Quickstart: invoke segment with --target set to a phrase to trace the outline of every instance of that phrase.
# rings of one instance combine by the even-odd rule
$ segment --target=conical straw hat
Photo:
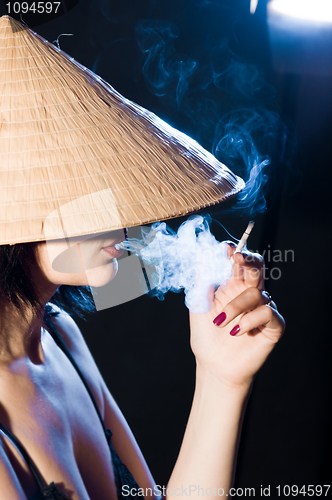
[[[0,18],[0,244],[28,242],[91,234],[144,224],[175,217],[215,204],[239,192],[244,186],[244,182],[194,141],[171,127],[150,112],[126,99],[99,77],[29,29],[7,15]]]

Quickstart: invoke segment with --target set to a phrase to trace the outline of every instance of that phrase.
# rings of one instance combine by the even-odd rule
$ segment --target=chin
[[[87,281],[86,285],[94,287],[102,287],[106,285],[114,278],[117,273],[118,269],[118,261],[114,258],[111,262],[95,268],[87,270],[86,273]]]

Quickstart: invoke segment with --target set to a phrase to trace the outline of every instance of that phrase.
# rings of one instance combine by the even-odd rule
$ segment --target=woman
[[[17,245],[17,251],[21,251],[15,262],[13,253],[6,267],[6,288],[10,291],[9,280],[16,281],[15,271],[20,270],[21,280],[38,294],[38,305],[22,301],[26,292],[21,288],[21,302],[18,294],[10,299],[1,295],[0,360],[1,422],[21,443],[47,483],[53,482],[72,499],[116,498],[116,484],[106,440],[95,409],[85,388],[70,361],[54,341],[43,321],[46,306],[60,285],[83,286],[94,280],[95,286],[113,278],[116,271],[116,261],[103,249],[111,247],[122,238],[119,230],[94,240],[96,258],[100,252],[105,263],[103,278],[99,276],[100,267],[96,268],[96,275],[87,279],[86,273],[59,273],[52,268],[45,242],[33,244]],[[269,306],[263,290],[263,261],[258,255],[234,253],[234,247],[229,243],[229,256],[234,256],[233,275],[225,287],[210,291],[211,310],[205,314],[191,314],[191,346],[196,358],[197,372],[195,396],[180,454],[168,485],[169,491],[185,496],[185,492],[197,485],[205,490],[211,488],[227,493],[231,485],[242,414],[249,394],[254,376],[282,334],[285,324],[272,302]],[[76,325],[69,315],[62,311],[48,322],[59,332],[93,393],[106,427],[112,428],[114,448],[133,476],[137,484],[148,494],[154,486],[153,479],[131,432],[105,385]],[[0,498],[32,498],[38,491],[38,486],[26,462],[11,442],[2,436]],[[4,253],[15,247],[3,247],[1,251],[4,263]],[[124,483],[121,488],[124,495],[129,491]],[[190,496],[197,496],[198,492],[192,491]]]
[[[1,276],[0,299],[0,496],[7,499],[55,498],[87,500],[142,496],[137,488],[147,497],[155,495],[153,479],[131,432],[115,402],[110,395],[75,323],[62,309],[48,304],[60,286],[102,286],[115,276],[117,269],[115,244],[124,238],[123,228],[190,212],[223,200],[243,189],[243,182],[196,144],[161,122],[153,115],[123,99],[103,82],[18,23],[5,16],[0,21],[0,63],[4,72],[2,97],[0,215],[0,270]],[[234,258],[233,274],[227,285],[209,293],[210,310],[204,314],[191,314],[191,346],[197,361],[196,390],[183,444],[168,485],[168,496],[199,496],[201,490],[192,491],[193,484],[204,490],[211,488],[217,496],[227,495],[231,485],[242,417],[254,376],[283,333],[284,321],[263,291],[263,262],[260,256],[235,253],[231,243],[227,252]],[[72,268],[67,258],[60,264],[64,250],[75,256]]]

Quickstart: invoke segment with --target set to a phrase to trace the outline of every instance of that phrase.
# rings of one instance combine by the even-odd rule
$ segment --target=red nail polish
[[[230,335],[233,336],[235,336],[238,332],[239,334],[240,328],[240,327],[241,326],[237,325],[230,331]]]
[[[213,321],[213,323],[217,326],[219,326],[225,321],[226,317],[226,313],[224,312],[220,313]]]

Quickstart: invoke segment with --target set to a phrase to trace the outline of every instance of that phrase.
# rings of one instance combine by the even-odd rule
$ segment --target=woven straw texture
[[[91,234],[144,224],[185,214],[219,202],[239,192],[243,188],[244,182],[193,140],[169,126],[153,114],[126,99],[99,77],[29,29],[7,15],[0,18],[0,244],[10,244]]]

